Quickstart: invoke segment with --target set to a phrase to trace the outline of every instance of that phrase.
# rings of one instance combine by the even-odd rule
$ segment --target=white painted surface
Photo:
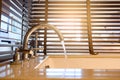
[[[44,60],[42,64],[40,62],[39,66],[36,67],[39,68],[44,68],[44,67],[49,65],[50,68],[74,68],[89,69],[120,69],[120,56],[118,55],[113,56],[115,55],[107,55],[109,56],[105,55],[85,55],[83,56],[67,56],[69,57],[65,59],[64,56],[50,56],[46,59]]]

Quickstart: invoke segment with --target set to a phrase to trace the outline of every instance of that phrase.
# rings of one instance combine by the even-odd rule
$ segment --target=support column
[[[87,24],[88,36],[89,49],[90,54],[93,54],[94,55],[93,47],[92,38],[92,31],[91,26],[92,28],[91,23],[91,15],[90,4],[90,0],[88,0],[86,1],[87,9]]]
[[[0,0],[0,28],[1,26],[1,18],[2,6],[2,0]]]
[[[21,33],[21,46],[23,43],[23,27],[24,17],[24,13],[25,9],[24,11],[25,5],[25,0],[23,0],[23,4],[22,7],[23,5],[22,14],[22,20]]]
[[[36,47],[35,52],[35,56],[37,56],[37,52],[38,44],[38,32],[36,32],[35,35],[35,49]]]
[[[47,47],[46,42],[47,44],[47,27],[45,27],[44,36],[44,55],[47,55],[46,51]],[[45,3],[46,7],[45,8],[45,21],[47,24],[48,20],[47,22],[48,14],[48,0],[46,0]]]

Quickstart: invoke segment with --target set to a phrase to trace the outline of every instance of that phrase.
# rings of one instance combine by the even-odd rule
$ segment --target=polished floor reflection
[[[32,59],[28,61],[24,62],[20,65],[15,65],[5,64],[0,66],[0,80],[10,80],[10,79],[14,80],[18,79],[16,80],[53,80],[68,79],[66,80],[71,79],[71,80],[75,79],[80,80],[80,79],[84,80],[82,79],[89,80],[97,80],[101,79],[106,80],[120,80],[120,70],[118,69],[82,69],[78,68],[80,69],[74,68],[75,69],[71,68],[47,68],[39,69],[35,69],[35,65],[36,66],[40,63],[42,62],[42,58],[40,57],[35,58],[37,59]]]

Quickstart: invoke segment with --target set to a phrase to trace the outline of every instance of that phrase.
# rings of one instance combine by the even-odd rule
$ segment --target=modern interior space
[[[108,80],[120,80],[120,0],[0,0],[0,80],[101,80],[99,79]]]

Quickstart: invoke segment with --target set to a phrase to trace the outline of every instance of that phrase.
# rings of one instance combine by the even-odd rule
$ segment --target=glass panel
[[[8,32],[8,24],[4,22],[1,22],[1,30],[7,32]]]
[[[16,33],[21,34],[21,29],[20,29],[16,27],[12,26],[12,32]]]

